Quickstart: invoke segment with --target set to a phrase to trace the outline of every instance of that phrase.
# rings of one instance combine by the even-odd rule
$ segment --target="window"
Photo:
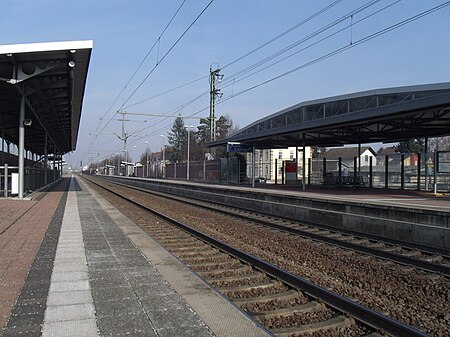
[[[365,162],[368,163],[369,161],[369,156],[367,155],[365,155]]]
[[[290,159],[292,160],[294,157],[294,153],[292,150],[290,153]]]
[[[282,151],[279,151],[278,158],[278,159],[282,159],[283,158]]]

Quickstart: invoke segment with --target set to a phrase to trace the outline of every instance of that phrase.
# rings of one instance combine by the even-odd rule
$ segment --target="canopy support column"
[[[302,188],[304,192],[306,188],[306,150],[305,139],[306,137],[304,132],[303,135],[303,145],[302,164]]]
[[[252,167],[251,171],[252,187],[255,187],[255,155],[255,146],[253,143],[252,150]]]
[[[22,93],[21,98],[19,118],[19,144],[18,155],[19,177],[19,188],[18,195],[19,199],[23,199],[24,193],[24,158],[25,136],[25,128],[24,124],[25,116],[25,95]]]
[[[48,137],[47,132],[45,132],[44,143],[44,185],[47,185],[48,183],[47,171],[48,161],[48,153],[47,149]]]

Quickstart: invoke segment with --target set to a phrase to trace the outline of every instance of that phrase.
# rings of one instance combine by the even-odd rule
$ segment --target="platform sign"
[[[250,144],[241,143],[233,142],[228,142],[227,145],[227,152],[252,152],[253,150],[253,146]]]
[[[440,173],[450,173],[450,151],[438,151],[437,154],[437,172]]]
[[[285,171],[285,181],[286,185],[292,185],[296,183],[297,177],[297,169],[298,169],[296,161],[285,161],[284,165]]]

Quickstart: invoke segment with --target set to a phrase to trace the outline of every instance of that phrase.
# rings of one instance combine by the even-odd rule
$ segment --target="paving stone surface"
[[[89,192],[83,190],[77,193],[85,247],[89,271],[89,279],[95,306],[98,327],[101,336],[180,336],[192,337],[212,336],[211,332],[181,297],[173,289],[133,244],[123,232],[111,219]]]
[[[68,195],[53,266],[51,281],[48,293],[47,303],[42,330],[42,337],[48,337],[53,336],[57,337],[62,336],[98,336],[98,330],[96,322],[95,312],[88,279],[80,279],[79,277],[83,275],[87,275],[87,262],[85,254],[82,231],[76,194],[75,189],[74,179],[71,179],[70,190]],[[82,297],[76,298],[76,304],[71,294],[78,294],[84,292]],[[75,277],[74,279],[68,279],[60,276],[67,273]],[[66,302],[62,300],[61,295],[69,294]]]
[[[5,286],[0,291],[0,321],[1,335],[5,337],[10,336],[41,336],[41,326],[43,321],[56,247],[62,221],[66,199],[65,191],[67,190],[69,179],[63,179],[60,183],[38,201],[29,203],[27,212],[23,205],[31,202],[27,201],[13,201],[17,204],[8,204],[10,211],[17,205],[18,213],[11,212],[11,220],[7,227],[0,225],[4,231],[0,236],[1,248],[0,255],[3,261],[10,260],[5,269],[1,271],[0,283]],[[2,206],[4,200],[0,200],[0,210]]]

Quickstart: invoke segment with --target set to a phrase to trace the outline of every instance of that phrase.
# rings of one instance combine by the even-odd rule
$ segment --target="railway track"
[[[450,257],[443,252],[439,251],[433,252],[425,249],[390,243],[377,239],[364,237],[360,235],[350,234],[326,228],[321,228],[314,225],[300,223],[289,219],[276,218],[272,216],[254,212],[243,209],[234,208],[224,205],[179,196],[169,195],[155,191],[137,187],[133,187],[133,189],[156,195],[173,200],[178,201],[238,218],[260,224],[264,226],[280,230],[303,237],[349,249],[374,256],[405,265],[421,269],[425,271],[442,275],[448,278],[450,277]],[[125,184],[114,182],[116,184],[127,187]]]
[[[324,288],[317,286],[309,281],[242,251],[154,210],[140,200],[128,200],[122,187],[121,191],[95,183],[116,197],[133,204],[135,214],[138,214],[136,221],[145,230],[193,270],[245,311],[273,334],[277,336],[379,336],[388,334],[394,336],[427,336],[426,334],[401,323]],[[149,221],[143,210],[150,213],[164,221]]]

